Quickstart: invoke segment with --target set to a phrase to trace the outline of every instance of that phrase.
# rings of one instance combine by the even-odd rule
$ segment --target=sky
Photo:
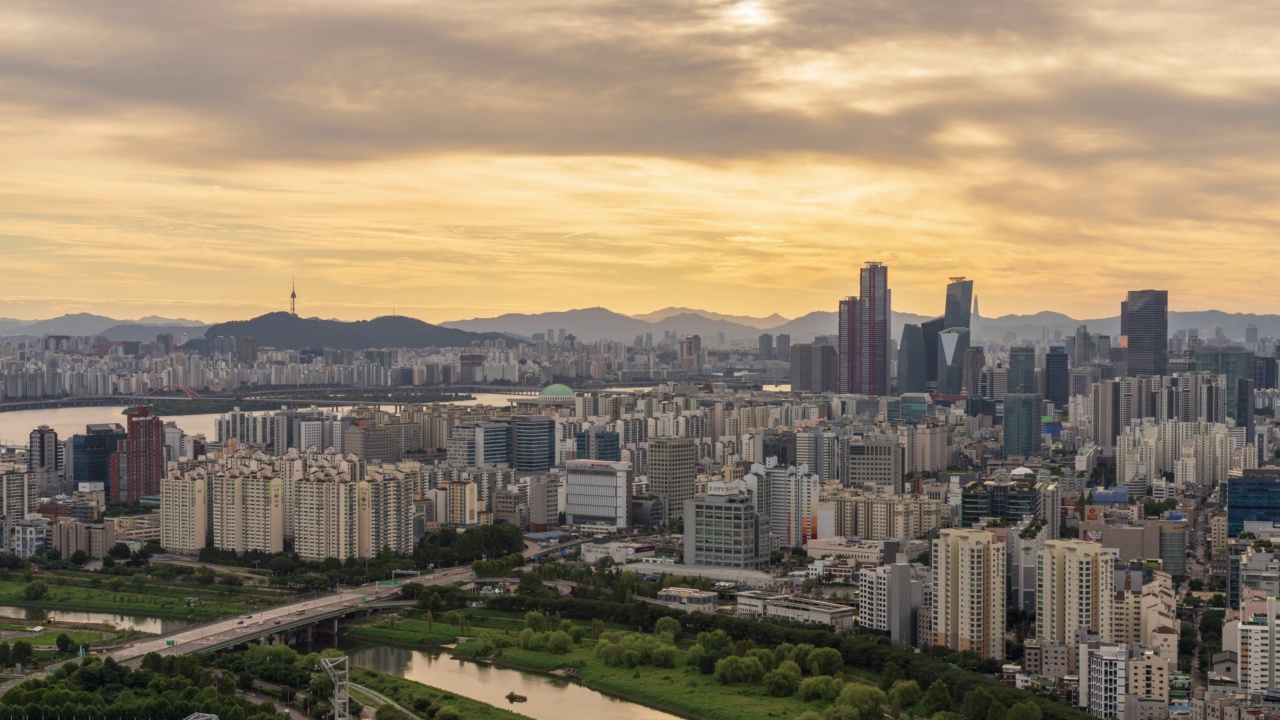
[[[6,0],[0,8],[0,316],[34,319],[83,310],[123,318],[157,315],[219,321],[284,309],[296,275],[300,315],[360,319],[394,312],[433,321],[598,306],[634,314],[674,305],[757,316],[832,310],[840,297],[856,293],[858,268],[867,260],[887,263],[895,310],[937,315],[949,275],[973,278],[984,316],[1054,310],[1078,317],[1114,316],[1126,289],[1168,288],[1172,310],[1280,311],[1280,50],[1280,4],[1174,0],[1137,3],[1106,0],[595,0],[79,2]]]

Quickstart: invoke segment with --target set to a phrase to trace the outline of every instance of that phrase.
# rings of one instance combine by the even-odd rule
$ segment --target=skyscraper
[[[1006,554],[1004,542],[996,540],[992,533],[981,530],[943,529],[932,544],[933,579],[932,600],[932,644],[950,648],[959,652],[972,651],[987,659],[1003,660],[1005,656],[1004,636],[1006,621]]]
[[[963,327],[946,328],[939,333],[937,345],[938,350],[937,369],[937,391],[942,394],[955,395],[961,392],[964,381],[963,371],[965,354],[969,347],[969,331]]]
[[[920,325],[906,324],[903,329],[898,355],[897,374],[898,382],[897,387],[898,393],[916,393],[925,392],[927,388],[927,373],[928,369],[925,353],[923,332]]]
[[[963,385],[964,392],[971,396],[979,396],[979,383],[982,371],[986,364],[985,354],[982,348],[971,346],[965,350],[963,373],[964,380]]]
[[[649,443],[648,464],[649,488],[663,504],[663,517],[670,521],[682,516],[685,502],[692,498],[696,479],[697,459],[697,447],[690,438],[656,438]]]
[[[1168,292],[1161,290],[1130,291],[1121,308],[1121,348],[1126,349],[1128,374],[1136,376],[1145,375],[1165,375],[1168,368]]]
[[[1061,346],[1051,346],[1045,357],[1045,398],[1059,407],[1066,407],[1070,396],[1070,374],[1068,358],[1065,347]]]
[[[58,440],[57,432],[46,425],[42,425],[30,432],[27,460],[28,471],[37,475],[41,493],[47,493],[56,488],[58,477],[64,472],[64,448]]]
[[[851,297],[841,301],[839,310],[842,392],[879,396],[890,395],[890,383],[891,295],[887,281],[887,267],[877,262],[867,262],[860,272],[860,297]]]
[[[960,277],[954,277],[947,287],[946,299],[944,315],[944,329],[957,328],[971,329],[971,308],[974,304],[973,293],[973,281]]]
[[[127,438],[118,443],[116,452],[112,454],[110,464],[110,498],[117,502],[137,502],[143,497],[160,495],[160,484],[166,473],[164,449],[164,425],[161,417],[150,415],[149,406],[139,406],[127,414]]]
[[[758,343],[758,352],[760,360],[770,360],[774,358],[774,339],[772,334],[764,333],[759,336]]]
[[[1227,412],[1232,417],[1236,417],[1240,407],[1239,391],[1242,387],[1238,381],[1243,378],[1252,379],[1256,376],[1256,362],[1254,353],[1240,347],[1223,347],[1210,350],[1200,349],[1196,354],[1196,367],[1198,371],[1226,376]]]
[[[1037,392],[1035,377],[1036,355],[1034,347],[1021,346],[1023,347],[1011,347],[1009,352],[1008,381],[1007,393],[1029,394]]]
[[[798,392],[835,392],[838,388],[838,358],[836,350],[832,345],[806,344],[793,345],[789,347],[791,366],[791,390]]]
[[[1005,457],[1020,456],[1026,457],[1039,455],[1041,443],[1041,410],[1042,398],[1039,394],[1011,393],[1004,397],[1004,440],[1003,445]]]

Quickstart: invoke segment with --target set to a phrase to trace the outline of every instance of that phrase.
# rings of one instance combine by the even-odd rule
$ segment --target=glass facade
[[[1232,477],[1228,479],[1227,498],[1227,533],[1229,537],[1236,537],[1241,532],[1246,521],[1273,521],[1280,520],[1280,479],[1265,477],[1251,477],[1247,475],[1243,477]]]

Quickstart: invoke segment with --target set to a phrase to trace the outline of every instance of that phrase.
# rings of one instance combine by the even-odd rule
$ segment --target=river
[[[457,660],[442,651],[425,651],[342,642],[343,647],[355,666],[422,683],[491,705],[511,710],[537,720],[563,720],[567,714],[589,718],[608,718],[612,720],[680,720],[676,716],[626,701],[616,699],[576,684],[545,675]],[[505,697],[510,692],[525,696],[528,702],[511,704]]]
[[[42,621],[50,617],[58,621],[91,624],[106,624],[121,629],[135,630],[153,634],[166,634],[193,625],[189,621],[178,619],[164,619],[144,616],[62,610],[45,610],[37,608],[0,605],[0,618],[6,618]]]

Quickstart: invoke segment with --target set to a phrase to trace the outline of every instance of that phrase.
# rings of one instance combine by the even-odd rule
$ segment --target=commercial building
[[[1036,352],[1034,347],[1026,346],[1010,347],[1007,380],[1007,394],[1037,394],[1036,372]]]
[[[827,626],[834,632],[843,632],[853,629],[855,622],[855,611],[852,607],[790,595],[778,594],[761,591],[745,591],[736,594],[738,614],[760,619],[767,618],[778,618]]]
[[[693,497],[698,462],[697,447],[690,438],[658,438],[650,441],[648,451],[648,474],[649,490],[663,502],[664,518],[676,518],[682,511],[686,502]]]
[[[1125,350],[1128,376],[1162,376],[1168,372],[1168,292],[1163,290],[1139,290],[1129,292],[1126,300],[1122,302],[1120,315],[1121,323],[1120,347]]]
[[[932,543],[933,580],[932,595],[932,644],[963,652],[972,651],[985,658],[1002,661],[1005,657],[1004,632],[1006,617],[1006,548],[992,533],[980,530],[944,529]]]
[[[806,344],[791,345],[791,370],[790,375],[792,391],[818,393],[837,392],[839,383],[839,358],[835,347],[827,344]]]
[[[611,528],[624,529],[630,527],[629,517],[632,500],[632,486],[631,467],[629,463],[588,460],[573,460],[566,463],[565,490],[565,522],[569,525],[607,526]]]
[[[941,525],[943,502],[920,495],[888,495],[880,494],[864,495],[842,494],[836,497],[836,519],[835,534],[844,537],[856,537],[868,540],[903,539],[921,538]]]
[[[719,595],[715,592],[699,590],[690,588],[670,587],[659,591],[657,599],[662,602],[679,605],[684,609],[690,611],[715,612],[718,605],[717,600]]]
[[[621,443],[619,433],[608,430],[601,426],[593,426],[575,434],[575,454],[577,459],[601,460],[607,462],[621,462]]]
[[[1244,470],[1241,476],[1228,478],[1226,491],[1227,519],[1226,533],[1228,537],[1236,537],[1243,531],[1244,523],[1251,521],[1270,521],[1280,518],[1280,478],[1258,471]]]
[[[845,475],[842,479],[845,485],[862,488],[867,492],[898,494],[902,493],[902,482],[905,469],[905,450],[895,435],[871,435],[851,438],[845,447]]]
[[[70,474],[75,488],[79,488],[82,484],[93,484],[100,483],[109,490],[112,475],[111,468],[111,456],[115,453],[120,442],[126,440],[128,436],[123,427],[117,423],[87,425],[85,434],[75,435],[70,439],[71,469]]]
[[[101,523],[88,523],[75,520],[68,520],[56,523],[52,527],[52,546],[64,558],[69,558],[78,551],[83,551],[92,559],[102,558],[117,542],[116,523],[109,519]]]
[[[707,494],[689,499],[684,503],[684,561],[686,565],[735,568],[758,570],[767,568],[772,547],[764,520],[758,512],[754,498],[748,491],[744,480],[730,483],[708,483]]]
[[[1042,421],[1042,396],[1038,394],[1008,393],[1004,400],[1003,451],[1005,457],[1035,457],[1040,455],[1041,449]]]

